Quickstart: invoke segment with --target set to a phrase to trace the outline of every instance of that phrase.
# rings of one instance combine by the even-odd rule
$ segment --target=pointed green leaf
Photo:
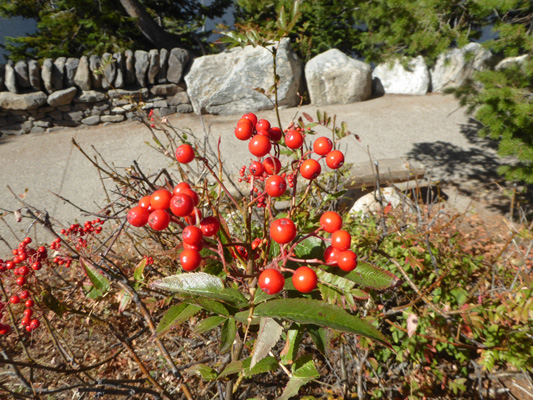
[[[294,252],[296,257],[304,259],[322,258],[326,247],[323,240],[317,237],[311,236],[298,243],[295,247]]]
[[[293,367],[293,375],[290,379],[281,396],[276,400],[287,400],[294,396],[298,395],[299,390],[302,386],[319,377],[320,376],[312,360],[304,356],[302,361],[298,360]]]
[[[186,369],[186,372],[190,374],[196,374],[200,376],[206,381],[211,381],[217,379],[217,372],[213,369],[207,365],[203,364],[196,364],[191,367]]]
[[[362,286],[378,290],[382,290],[397,286],[401,281],[400,279],[390,272],[382,269],[376,266],[371,265],[367,263],[359,263],[356,269],[348,273],[342,273],[341,275],[345,278],[353,281]]]
[[[376,340],[390,347],[389,343],[385,336],[375,328],[368,322],[348,313],[342,308],[321,301],[309,299],[276,299],[271,301],[257,305],[254,312],[255,315],[286,319],[295,322],[306,324],[313,324],[360,335]]]
[[[220,316],[212,316],[205,319],[200,322],[194,327],[193,332],[197,334],[202,334],[216,328],[226,321],[228,319],[227,318]]]
[[[245,310],[237,313],[234,316],[235,320],[239,322],[247,325],[248,324],[249,310]],[[261,318],[257,316],[253,315],[252,318],[251,325],[259,325],[261,320]]]
[[[212,313],[224,316],[229,316],[229,312],[226,306],[218,301],[207,298],[201,297],[193,299],[194,303],[206,310]]]
[[[230,351],[236,336],[236,323],[234,318],[228,318],[225,322],[222,328],[221,334],[220,345],[220,349],[221,353],[225,353]]]
[[[121,290],[120,294],[119,295],[120,300],[119,305],[119,313],[122,313],[127,307],[131,301],[131,299],[132,299],[130,294],[124,290]]]
[[[44,289],[41,293],[41,299],[44,305],[49,309],[59,316],[61,318],[63,314],[67,309],[67,307],[62,303],[55,297],[54,297],[52,293]]]
[[[275,371],[279,368],[279,364],[275,357],[269,356],[259,361],[254,367],[250,368],[251,358],[247,358],[247,359],[243,361],[244,376],[247,377],[267,372]]]
[[[186,304],[186,302],[171,306],[163,316],[156,329],[157,334],[162,334],[166,332],[174,326],[179,324],[185,321],[197,313],[201,309],[199,306]]]
[[[144,280],[143,274],[144,272],[144,270],[147,264],[147,259],[145,258],[143,258],[136,267],[134,271],[133,277],[136,282],[139,282]]]
[[[281,363],[287,365],[285,364],[293,363],[296,357],[301,340],[303,336],[304,330],[303,328],[296,324],[293,324],[293,327],[287,331],[287,335],[286,342],[285,346],[281,352]]]
[[[101,297],[110,290],[110,284],[106,277],[95,267],[91,263],[84,259],[80,257],[80,262],[90,280],[99,293]]]
[[[239,308],[248,305],[248,301],[241,292],[232,288],[224,288],[222,280],[215,276],[202,272],[197,273],[191,273],[175,275],[153,282],[152,286],[169,291],[193,295],[198,295],[223,302]]]
[[[220,374],[219,373],[218,379],[234,374],[239,373],[244,370],[243,369],[243,361],[241,360],[242,361],[237,361],[229,363]]]
[[[271,318],[261,318],[260,326],[252,355],[250,367],[253,367],[259,361],[268,355],[270,351],[277,343],[283,331],[283,327]]]
[[[325,356],[327,356],[329,348],[329,333],[327,329],[313,325],[308,325],[307,330],[310,336],[318,350]]]

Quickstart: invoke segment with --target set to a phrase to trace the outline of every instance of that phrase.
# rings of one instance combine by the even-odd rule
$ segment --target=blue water
[[[0,17],[0,44],[5,44],[5,36],[12,37],[25,36],[32,33],[36,31],[36,21],[32,19],[27,19],[19,17],[8,19],[4,19]],[[6,60],[5,56],[7,53],[4,49],[0,47],[0,63],[4,63]]]

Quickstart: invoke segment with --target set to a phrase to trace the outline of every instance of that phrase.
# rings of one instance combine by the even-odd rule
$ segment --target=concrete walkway
[[[78,210],[52,194],[56,193],[71,200],[82,208],[95,211],[106,202],[100,179],[96,170],[71,142],[73,138],[89,153],[95,155],[92,145],[108,162],[120,167],[129,167],[135,159],[144,171],[152,172],[169,166],[169,160],[147,145],[151,138],[149,131],[140,122],[126,122],[112,125],[62,130],[50,133],[0,137],[0,208],[10,210],[19,209],[20,205],[8,190],[7,185],[18,195],[25,194],[25,201],[48,212],[64,223],[73,223],[80,214]],[[348,163],[369,160],[369,155],[375,159],[401,157],[421,161],[434,179],[482,182],[495,176],[495,169],[500,162],[489,142],[480,140],[468,128],[468,118],[453,97],[437,95],[417,96],[387,96],[355,104],[320,107],[322,111],[337,115],[337,122],[346,121],[350,130],[360,136],[361,142],[349,136],[341,141],[341,149],[346,151]],[[202,117],[211,142],[215,143],[221,136],[221,148],[226,168],[236,174],[241,166],[249,163],[250,157],[246,143],[238,141],[232,133],[239,116],[219,116],[207,115]],[[198,138],[204,136],[203,126],[199,115],[174,115],[168,119],[174,126],[184,129],[190,128]],[[294,108],[281,111],[282,124],[288,125],[299,109]],[[23,232],[29,226],[27,221],[14,225],[11,215],[7,220],[16,232]],[[268,119],[274,126],[275,112],[257,112],[258,117]],[[301,110],[316,118],[316,106],[304,106]],[[5,225],[0,223],[0,235],[13,237]]]

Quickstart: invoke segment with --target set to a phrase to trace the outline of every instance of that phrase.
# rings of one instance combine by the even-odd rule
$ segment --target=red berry
[[[344,250],[346,251],[341,251],[338,255],[338,267],[344,271],[349,272],[353,270],[357,267],[357,256],[353,251],[349,250]]]
[[[269,130],[271,126],[269,122],[270,121],[268,121],[264,119],[259,119],[261,120],[258,120],[255,126],[256,128],[256,130],[264,130],[268,131]]]
[[[271,149],[271,144],[270,140],[266,137],[261,135],[255,135],[250,141],[248,145],[250,153],[258,157],[262,157],[269,153]]]
[[[333,266],[337,265],[338,259],[338,255],[340,251],[332,246],[329,246],[325,249],[324,254],[324,260],[327,265],[329,265]]]
[[[243,118],[238,122],[234,132],[236,137],[240,140],[247,140],[251,138],[253,134],[254,127],[251,121],[247,119]]]
[[[37,271],[41,269],[42,268],[42,264],[38,261],[32,264],[32,269],[35,271]]]
[[[257,129],[257,134],[260,135],[264,136],[270,139],[270,130],[261,129]]]
[[[32,319],[28,316],[24,316],[21,320],[20,323],[22,326],[26,326],[30,324],[31,320]]]
[[[210,237],[216,235],[218,232],[220,227],[220,223],[218,219],[213,216],[209,216],[205,218],[200,222],[200,228],[203,234],[204,235]]]
[[[196,207],[199,203],[200,200],[198,195],[194,190],[190,189],[184,189],[179,192],[181,193],[190,196],[193,201],[194,206]]]
[[[32,320],[31,321],[29,327],[33,330],[38,328],[40,325],[40,324],[39,320],[35,319],[34,319]]]
[[[349,249],[351,244],[351,236],[347,231],[343,230],[338,230],[332,233],[331,241],[331,245],[335,248],[341,251],[344,251]]]
[[[262,175],[264,171],[264,167],[262,163],[258,161],[255,161],[250,165],[249,170],[252,175],[257,177]]]
[[[184,249],[188,249],[195,250],[199,252],[203,249],[203,242],[197,245],[193,245],[183,242],[183,247]]]
[[[182,236],[183,242],[193,245],[198,245],[202,242],[203,238],[203,235],[201,229],[195,226],[191,225],[189,225],[183,229]]]
[[[17,285],[22,286],[25,284],[26,284],[26,278],[24,276],[20,276],[16,281]]]
[[[15,295],[14,295],[9,299],[10,303],[15,304],[21,303],[19,302],[21,301],[19,296]]]
[[[201,263],[202,259],[201,255],[199,251],[190,249],[186,249],[181,252],[180,256],[180,260],[182,267],[185,271],[192,271],[199,267],[200,263]]]
[[[317,276],[314,270],[306,266],[302,266],[297,269],[293,275],[292,280],[293,286],[294,284],[295,289],[303,293],[309,293],[317,287],[317,280],[318,282]]]
[[[170,209],[173,214],[179,217],[184,217],[189,215],[193,211],[194,207],[194,202],[192,198],[188,195],[184,193],[178,193],[171,198],[170,203]]]
[[[326,157],[326,163],[329,168],[333,169],[337,169],[341,167],[344,163],[344,156],[342,152],[338,150],[334,150],[330,152],[329,152]]]
[[[24,310],[23,315],[26,316],[31,317],[33,314],[33,310],[28,308]]]
[[[283,195],[286,189],[287,184],[284,178],[279,175],[271,175],[266,181],[265,185],[265,189],[268,194],[273,197],[279,197]]]
[[[127,221],[132,225],[136,227],[141,227],[145,225],[149,222],[148,221],[150,215],[150,211],[149,211],[145,208],[140,206],[136,206],[131,209],[128,213],[127,217]]]
[[[176,150],[175,154],[176,158],[179,163],[187,164],[194,160],[195,156],[194,149],[188,144],[181,144]]]
[[[153,210],[164,210],[168,209],[170,205],[170,201],[172,197],[172,193],[165,189],[157,189],[151,196],[150,200],[150,204]]]
[[[25,306],[26,308],[30,308],[34,306],[35,305],[34,300],[30,299],[28,299],[27,301],[26,299]]]
[[[302,134],[298,131],[294,130],[289,130],[285,136],[285,144],[291,149],[297,149],[301,147],[302,147],[304,139]]]
[[[25,300],[29,298],[30,295],[28,291],[26,290],[25,290],[21,292],[19,297],[20,297],[21,300]]]
[[[321,171],[321,165],[316,160],[312,159],[307,159],[301,164],[300,169],[300,174],[305,178],[309,180],[315,179],[316,178],[320,175]]]
[[[156,210],[151,212],[148,219],[148,223],[152,229],[157,231],[161,231],[167,228],[170,222],[170,216],[168,212],[164,210]]]
[[[297,231],[296,227],[294,223],[291,219],[287,218],[281,218],[272,222],[270,226],[270,237],[275,241],[280,244],[285,244],[290,242],[296,237]]]
[[[328,154],[333,148],[333,144],[331,140],[329,138],[325,137],[318,137],[313,144],[313,150],[317,155],[324,156]]]
[[[275,269],[270,268],[264,270],[260,275],[258,279],[258,285],[266,294],[273,295],[278,293],[282,290],[284,286],[285,280],[281,272]]]
[[[267,174],[272,175],[277,174],[281,169],[281,163],[278,158],[274,157],[267,157],[263,162],[264,169]]]
[[[271,127],[269,130],[269,136],[271,141],[273,142],[277,142],[282,138],[283,134],[281,129],[277,127]]]
[[[257,116],[253,113],[248,113],[242,116],[244,117],[241,118],[245,118],[251,121],[254,127],[256,125],[258,121]]]
[[[320,225],[327,233],[332,233],[342,228],[342,219],[339,214],[333,211],[324,212],[320,218]]]
[[[148,209],[150,208],[151,198],[153,196],[145,196],[141,198],[138,203],[138,206]]]
[[[173,190],[173,194],[175,195],[179,193],[185,189],[191,189],[191,186],[186,182],[180,182],[175,186]]]

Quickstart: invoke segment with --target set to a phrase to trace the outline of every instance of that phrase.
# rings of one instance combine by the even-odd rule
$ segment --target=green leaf
[[[401,283],[400,279],[390,272],[369,264],[367,263],[359,263],[356,269],[348,273],[342,273],[342,271],[337,272],[345,278],[355,282],[360,285],[366,287],[378,290],[382,290],[397,286]],[[334,270],[338,271],[338,269]]]
[[[187,304],[186,302],[171,306],[163,316],[156,329],[156,331],[159,335],[163,334],[176,325],[180,324],[194,315],[201,309],[199,306]]]
[[[197,364],[187,369],[186,368],[186,372],[190,374],[197,374],[202,377],[205,381],[211,381],[217,379],[217,372],[213,369],[207,365],[203,364]]]
[[[248,305],[248,301],[241,292],[232,288],[224,288],[223,281],[219,278],[215,276],[201,272],[195,273],[180,274],[168,277],[162,279],[154,282],[150,285],[157,288],[185,294],[202,296],[223,302],[239,308],[244,307]]]
[[[243,369],[243,361],[241,360],[242,361],[237,361],[229,363],[220,374],[219,373],[218,379],[234,374],[239,373],[244,370]]]
[[[318,258],[322,258],[326,247],[323,240],[313,236],[307,238],[300,242],[295,246],[294,253],[297,258],[308,259]]]
[[[41,293],[41,299],[44,305],[49,309],[59,316],[61,318],[64,312],[67,311],[67,307],[55,297],[52,294],[52,293],[44,289]]]
[[[220,316],[212,316],[205,319],[200,322],[194,327],[193,332],[197,334],[202,334],[216,328],[226,321],[228,319],[227,318]]]
[[[144,280],[144,278],[143,276],[144,270],[147,264],[147,259],[145,258],[143,258],[136,267],[134,271],[133,277],[136,282],[140,282]]]
[[[242,311],[235,314],[234,317],[237,321],[244,324],[248,324],[248,318],[250,313],[249,310],[244,310],[246,311]],[[259,325],[261,320],[261,318],[257,316],[252,316],[251,326],[252,325]]]
[[[294,396],[298,395],[299,390],[302,386],[319,377],[320,376],[315,366],[313,361],[307,356],[303,356],[293,367],[293,374],[284,390],[282,395],[276,400],[287,400]]]
[[[231,350],[231,348],[235,339],[236,333],[236,323],[234,318],[228,318],[222,327],[220,343],[220,349],[221,353],[225,353]]]
[[[80,257],[80,263],[84,269],[87,275],[96,289],[97,293],[95,294],[99,297],[103,296],[104,294],[108,292],[110,288],[110,284],[106,277],[95,267],[91,263],[84,259]]]
[[[256,341],[255,343],[250,366],[252,367],[259,361],[268,355],[270,351],[277,343],[283,331],[283,327],[271,318],[261,318],[260,326]]]
[[[193,298],[194,303],[206,310],[212,313],[224,316],[229,316],[230,314],[226,306],[220,302],[207,298],[199,297],[194,299]]]
[[[289,329],[287,332],[286,344],[280,354],[281,356],[281,363],[286,365],[293,363],[296,357],[301,340],[303,336],[304,330],[298,324],[293,324],[294,328]]]
[[[267,372],[275,371],[279,368],[279,364],[275,357],[268,356],[261,360],[251,368],[250,367],[251,362],[251,358],[247,358],[244,362],[243,360],[244,376],[247,377]]]
[[[350,314],[341,308],[321,301],[309,299],[278,299],[260,304],[255,308],[255,315],[286,319],[291,321],[306,324],[313,324],[360,335],[376,340],[389,347],[391,346],[386,337],[368,322]]]
[[[130,294],[124,290],[120,290],[122,291],[119,293],[120,302],[119,303],[119,313],[122,313],[127,307],[131,301],[131,299],[132,299]]]
[[[329,334],[327,329],[320,327],[312,325],[308,325],[307,330],[310,336],[318,350],[326,357],[329,349]]]

